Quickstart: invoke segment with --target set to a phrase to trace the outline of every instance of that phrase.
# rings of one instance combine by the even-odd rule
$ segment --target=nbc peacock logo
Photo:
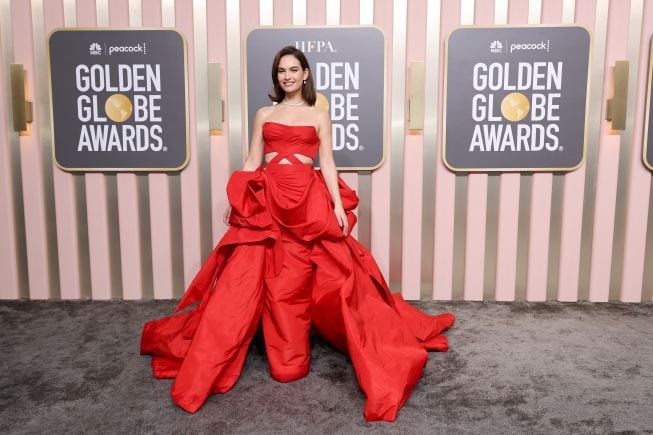
[[[100,55],[102,54],[102,50],[100,44],[96,42],[90,44],[89,49],[90,54],[93,55]]]
[[[502,53],[503,49],[503,45],[502,44],[499,40],[495,40],[490,43],[490,52],[495,53]]]

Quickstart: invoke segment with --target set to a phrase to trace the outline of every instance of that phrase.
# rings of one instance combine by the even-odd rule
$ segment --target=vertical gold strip
[[[109,0],[96,0],[96,27],[109,27],[109,17],[108,13],[109,7]]]
[[[494,11],[494,20],[495,24],[501,24],[505,25],[508,21],[508,0],[495,0]]]
[[[293,25],[306,25],[306,0],[293,0],[292,9],[292,21]]]
[[[162,24],[163,27],[175,27],[176,22],[175,13],[175,0],[161,0]]]
[[[195,85],[196,119],[199,181],[200,221],[200,246],[202,259],[207,257],[212,247],[212,230],[211,226],[212,218],[210,189],[211,185],[210,174],[210,138],[208,108],[208,53],[207,30],[207,8],[205,0],[194,0],[193,2],[195,69]]]
[[[456,173],[455,178],[454,232],[453,260],[452,299],[456,300],[463,299],[464,284],[465,250],[466,236],[467,202],[468,178],[468,174],[464,173]],[[462,25],[474,25],[475,0],[461,0],[460,5],[460,20]]]
[[[397,292],[401,291],[403,227],[403,195],[404,173],[405,117],[405,91],[406,49],[407,0],[394,0],[393,7],[393,38],[392,105],[391,130],[392,144],[391,148],[390,203],[390,252],[389,282],[391,291]]]
[[[183,253],[182,215],[181,214],[181,184],[180,173],[168,175],[170,205],[170,217],[171,239],[171,248],[172,252]],[[172,277],[173,283],[173,297],[179,297],[184,293],[183,258],[177,258],[173,263]],[[161,0],[162,22],[162,26],[174,28],[176,24],[175,9],[175,0]]]
[[[496,283],[496,278],[497,256],[496,256],[498,240],[497,239],[499,206],[500,174],[494,173],[488,174],[487,188],[486,233],[484,264],[484,275],[483,300],[490,300],[494,299]],[[508,16],[508,0],[495,0],[494,5],[494,23],[498,25],[503,25],[507,24]]]
[[[77,209],[78,241],[80,265],[80,298],[91,298],[91,279],[88,225],[87,215],[86,188],[85,177],[82,173],[74,175],[75,200]],[[75,0],[64,0],[64,25],[67,27],[76,27],[76,5]]]
[[[360,0],[359,5],[359,11],[360,21],[359,19],[361,25],[369,24],[373,24],[374,20],[374,0]]]
[[[520,177],[519,221],[518,234],[516,284],[515,300],[524,300],[526,295],[528,264],[529,234],[529,225],[531,217],[532,185],[532,174],[527,174]],[[538,24],[541,19],[541,13],[542,5],[541,0],[529,0],[528,17],[528,24]]]
[[[136,174],[137,178],[139,217],[139,224],[141,259],[141,298],[152,298],[154,292],[153,277],[151,228],[150,221],[149,176],[145,173]],[[130,27],[142,27],[142,0],[129,0],[129,19]]]
[[[433,286],[434,229],[435,215],[435,170],[437,154],[437,138],[439,109],[438,105],[439,93],[440,23],[441,0],[434,0],[427,2],[426,47],[425,62],[424,99],[423,161],[422,208],[422,241],[421,264],[421,296],[425,299],[433,299]]]
[[[576,0],[563,0],[563,4],[562,23],[575,23],[575,6]]]
[[[542,0],[529,0],[528,23],[531,24],[539,24],[541,20],[542,4]]]
[[[562,202],[563,198],[565,174],[559,173],[554,173],[552,183],[551,219],[550,228],[550,239],[548,260],[547,283],[547,289],[546,300],[555,300],[559,292],[558,286],[559,264],[561,240],[562,222]],[[573,23],[575,12],[575,0],[563,0],[562,9],[562,23]]]
[[[259,0],[259,23],[261,26],[266,25],[273,25],[273,0]]]
[[[118,209],[118,200],[117,173],[104,175],[104,180],[106,187],[106,198],[108,214],[107,219],[109,227],[108,231],[109,235],[110,264],[111,272],[111,282],[113,283],[111,295],[114,298],[122,297],[122,266],[120,246],[120,231]],[[96,2],[96,26],[100,26],[102,22],[104,27],[110,25],[109,1]],[[97,174],[91,174],[92,177]]]
[[[589,289],[590,267],[596,191],[595,187],[598,161],[598,146],[602,113],[602,98],[606,42],[610,0],[596,0],[596,8],[592,62],[590,83],[591,83],[588,120],[586,168],[584,190],[584,197],[579,278],[579,300],[587,300],[589,296]]]
[[[33,50],[35,65],[35,70],[33,74],[34,83],[36,88],[34,94],[36,110],[38,114],[38,128],[40,145],[42,156],[41,163],[43,175],[48,258],[48,263],[50,271],[50,298],[61,298],[56,221],[52,156],[49,102],[49,92],[47,84],[47,77],[48,65],[46,65],[43,5],[43,0],[31,0]]]
[[[142,27],[142,7],[141,0],[129,0],[129,19],[130,27]]]
[[[76,10],[76,0],[64,0],[64,22],[66,27],[77,27]],[[96,3],[96,6],[98,11],[101,9],[99,4]],[[98,3],[102,0],[97,0]],[[98,21],[99,24],[99,18]]]
[[[18,134],[14,133],[11,128],[7,128],[6,136],[0,140],[6,141],[6,146],[10,148],[11,186],[13,204],[8,204],[14,211],[15,250],[17,257],[17,280],[18,286],[16,290],[18,298],[29,298],[29,291],[25,227],[25,220],[22,190],[22,182],[19,141]],[[0,41],[2,45],[2,51],[4,74],[5,79],[10,77],[9,66],[14,60],[13,38],[11,22],[11,0],[0,0]],[[6,79],[3,84],[5,88],[5,108],[11,107],[11,89],[10,80]],[[1,114],[5,119],[7,127],[11,126],[11,117],[8,112]]]
[[[227,71],[228,77],[227,96],[228,108],[227,113],[228,117],[229,151],[229,163],[230,171],[241,169],[243,164],[242,107],[241,97],[242,81],[241,83],[242,71],[240,27],[240,9],[238,0],[226,0],[226,19],[227,27],[226,32],[227,38]]]
[[[358,216],[358,240],[369,249],[371,248],[371,216],[372,178],[371,171],[358,171],[358,193],[359,197]],[[374,23],[374,0],[360,0],[359,7],[360,25],[370,25]],[[387,52],[383,54],[387,57]]]
[[[326,0],[326,25],[338,25],[340,22],[340,0]]]
[[[627,59],[630,63],[629,69],[627,111],[626,129],[622,132],[619,161],[618,180],[614,228],[613,251],[611,267],[609,300],[619,300],[621,289],[620,289],[623,267],[628,188],[628,181],[630,177],[631,150],[632,148],[635,106],[637,90],[637,76],[639,68],[639,60],[640,42],[643,18],[643,0],[630,0],[630,16],[628,30],[628,38]]]

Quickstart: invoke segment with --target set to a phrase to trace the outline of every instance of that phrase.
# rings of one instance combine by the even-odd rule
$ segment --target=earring
[[[306,80],[304,78],[303,83],[304,86],[306,84]]]

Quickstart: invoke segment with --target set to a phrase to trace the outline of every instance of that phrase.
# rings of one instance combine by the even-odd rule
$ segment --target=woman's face
[[[277,77],[279,84],[285,93],[292,93],[302,88],[303,80],[308,77],[308,70],[304,71],[298,59],[292,55],[284,55],[280,60],[277,72]]]

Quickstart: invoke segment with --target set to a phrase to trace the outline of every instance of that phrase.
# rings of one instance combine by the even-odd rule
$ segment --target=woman
[[[282,382],[292,381],[307,375],[310,367],[309,331],[311,326],[335,347],[350,355],[361,387],[367,398],[364,413],[366,419],[393,421],[417,382],[427,361],[426,349],[446,351],[449,345],[441,332],[449,328],[456,319],[450,313],[430,317],[405,302],[399,294],[391,294],[371,254],[349,234],[357,219],[351,211],[359,204],[356,194],[338,177],[332,154],[331,123],[328,113],[315,107],[316,96],[310,67],[303,53],[289,45],[276,54],[272,69],[274,94],[269,97],[278,104],[258,109],[254,121],[250,151],[242,171],[233,172],[227,187],[230,208],[225,214],[225,221],[230,227],[191,283],[176,311],[198,302],[193,309],[177,315],[146,323],[142,334],[141,354],[152,354],[152,367],[156,378],[175,378],[171,392],[174,402],[189,412],[196,412],[211,393],[225,393],[234,385],[240,374],[248,348],[260,320],[262,324],[271,377]],[[311,164],[319,151],[320,170],[315,170]]]

